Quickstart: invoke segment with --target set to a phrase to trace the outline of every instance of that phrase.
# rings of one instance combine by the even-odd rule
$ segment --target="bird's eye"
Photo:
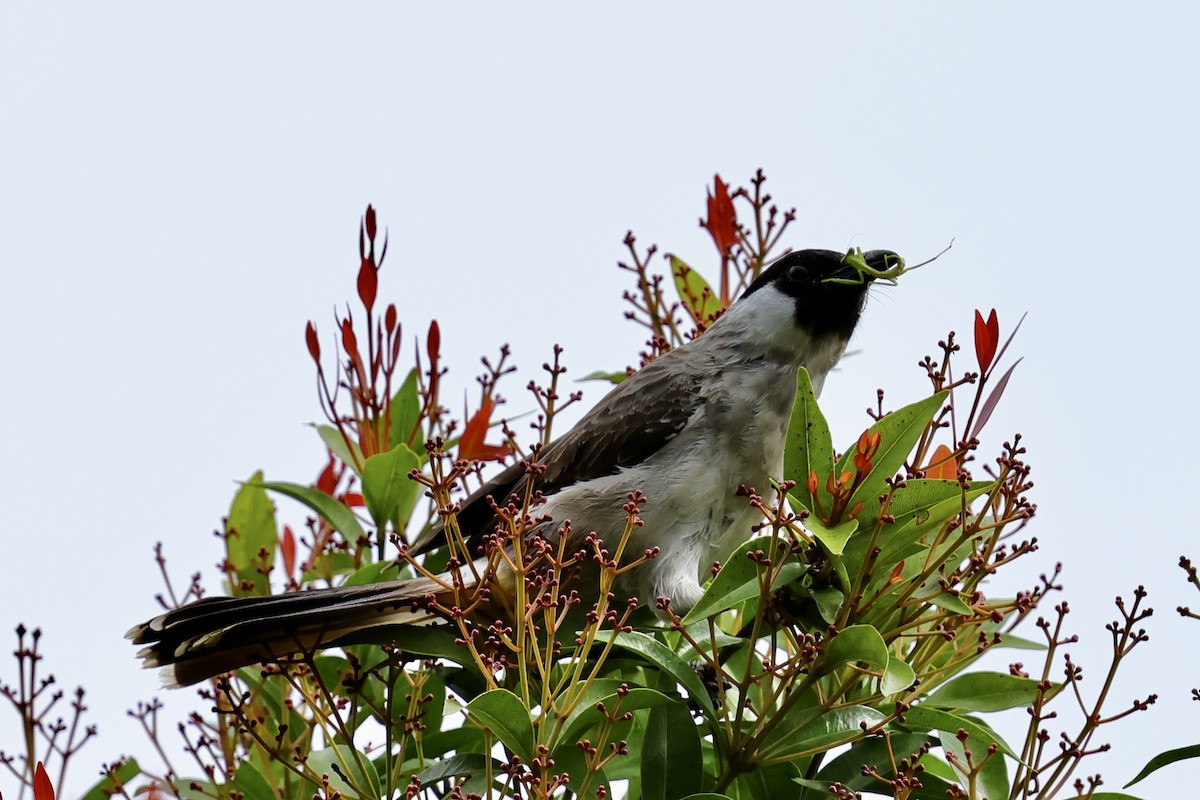
[[[801,282],[807,280],[809,277],[809,272],[806,266],[798,264],[788,267],[787,276],[790,281],[797,282]]]

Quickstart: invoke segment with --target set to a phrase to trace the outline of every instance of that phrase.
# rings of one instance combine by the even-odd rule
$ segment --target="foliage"
[[[367,639],[222,676],[199,690],[205,706],[179,729],[189,766],[179,762],[159,725],[159,700],[137,704],[155,758],[114,762],[89,797],[132,797],[140,786],[156,796],[233,798],[638,797],[652,798],[885,797],[1034,798],[1101,797],[1099,777],[1077,778],[1079,762],[1106,746],[1092,744],[1097,728],[1153,703],[1153,696],[1103,717],[1114,673],[1144,635],[1143,591],[1111,627],[1115,653],[1100,694],[1085,702],[1076,665],[1064,654],[1066,603],[1036,622],[1040,643],[1012,634],[1056,587],[1056,572],[1012,597],[991,597],[986,582],[1037,549],[1023,531],[1036,510],[1020,435],[984,463],[979,439],[1017,364],[997,373],[1005,350],[996,313],[975,316],[975,364],[963,370],[953,332],[922,362],[930,393],[885,413],[881,391],[870,426],[837,450],[806,373],[800,371],[781,484],[740,489],[764,521],[720,564],[699,603],[682,617],[661,597],[648,609],[611,591],[619,575],[658,554],[626,552],[646,496],[628,496],[624,537],[567,552],[562,538],[537,536],[539,495],[496,499],[499,525],[480,568],[456,527],[456,499],[477,484],[487,461],[522,461],[534,472],[557,415],[581,395],[562,395],[560,349],[556,346],[543,383],[532,383],[534,443],[525,448],[505,420],[495,424],[500,382],[513,372],[507,348],[486,360],[476,407],[457,421],[442,401],[443,362],[437,321],[424,333],[411,367],[401,357],[402,328],[394,306],[377,311],[379,276],[388,248],[369,206],[360,228],[357,288],[363,316],[337,315],[331,368],[314,323],[305,328],[325,421],[316,428],[329,459],[312,485],[251,476],[234,497],[224,528],[226,589],[241,596],[449,572],[458,594],[430,610],[439,625],[375,628]],[[717,176],[703,221],[717,248],[716,288],[680,257],[669,254],[670,287],[629,233],[629,317],[649,332],[639,366],[703,333],[776,254],[795,213],[774,206],[760,170],[747,188],[731,189]],[[21,761],[0,755],[22,782],[34,785],[35,733],[64,764],[82,741],[43,721],[31,668],[16,691],[3,687],[24,723],[28,745]],[[1008,649],[1042,653],[1039,669],[981,670],[983,654]],[[1030,724],[1023,742],[1004,742],[986,715],[1027,708]],[[426,558],[411,555],[410,545],[435,518],[445,522],[450,544]],[[278,520],[272,496],[299,501],[310,513],[300,536]],[[1051,745],[1056,710],[1074,698],[1086,722]],[[198,577],[177,593],[159,550],[168,608],[200,596]],[[516,575],[510,584],[489,579],[502,559]],[[584,563],[595,564],[599,587],[581,586]],[[620,381],[630,370],[593,376]]]

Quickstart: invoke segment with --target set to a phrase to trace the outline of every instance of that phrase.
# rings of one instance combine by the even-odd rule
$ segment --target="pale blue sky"
[[[150,548],[162,539],[178,579],[199,568],[216,591],[217,528],[238,480],[263,467],[270,478],[311,480],[324,454],[305,423],[319,417],[302,329],[310,318],[328,332],[333,304],[353,298],[358,214],[372,201],[392,235],[380,296],[396,302],[409,335],[438,317],[455,386],[472,387],[479,359],[507,340],[527,380],[559,341],[575,374],[631,363],[642,337],[620,314],[622,238],[628,229],[701,265],[712,247],[696,223],[714,171],[740,183],[763,166],[775,197],[799,211],[787,243],[795,246],[887,248],[920,258],[957,243],[939,263],[874,296],[854,345],[863,352],[828,382],[823,400],[840,442],[858,433],[879,385],[898,403],[923,388],[916,362],[952,327],[968,338],[973,308],[996,306],[1004,328],[1030,312],[1013,352],[1026,356],[989,428],[991,451],[1015,429],[1026,435],[1040,514],[1030,530],[1044,545],[1022,583],[1063,559],[1079,659],[1097,690],[1106,657],[1112,595],[1151,586],[1152,639],[1128,666],[1112,708],[1153,690],[1161,696],[1154,710],[1108,732],[1117,752],[1094,763],[1115,790],[1159,749],[1198,741],[1194,657],[1198,627],[1175,616],[1177,604],[1200,605],[1174,565],[1181,552],[1200,556],[1188,494],[1195,457],[1192,253],[1198,207],[1195,6],[1183,3],[1123,5],[1073,2],[1042,6],[865,3],[827,8],[799,4],[511,5],[361,4],[335,10],[298,4],[7,4],[0,13],[0,353],[6,379],[0,410],[7,427],[0,479],[7,569],[0,585],[0,645],[18,621],[44,628],[47,665],[65,685],[85,684],[100,736],[76,760],[71,785],[81,789],[103,760],[148,750],[123,711],[157,690],[157,676],[140,670],[121,633],[153,611],[159,584]],[[1137,788],[1144,797],[1167,797],[1197,771],[1185,764]],[[16,744],[12,714],[0,710],[0,749]],[[173,715],[194,703],[186,690],[164,695]],[[527,402],[513,380],[511,411]],[[453,295],[435,288],[448,275]]]

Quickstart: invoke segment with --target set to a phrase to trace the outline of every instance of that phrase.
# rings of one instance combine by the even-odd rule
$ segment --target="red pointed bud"
[[[280,550],[284,568],[285,575],[289,580],[293,577],[295,565],[296,546],[295,537],[292,530],[289,525],[284,525],[280,543]]]
[[[343,320],[341,324],[343,349],[351,359],[358,359],[358,354],[357,341],[351,320],[348,318]]]
[[[43,764],[40,760],[37,764],[34,779],[33,792],[34,800],[55,800],[55,791],[50,779]]]
[[[344,495],[344,503],[349,507],[365,507],[365,499],[361,493],[349,492]]]
[[[811,470],[807,480],[807,488],[810,494],[816,495],[819,490],[819,476],[816,470]]]
[[[313,360],[319,364],[320,360],[320,347],[317,332],[313,323],[310,320],[307,324],[305,333],[307,348]]]
[[[376,213],[372,205],[369,204],[366,210],[364,222],[367,238],[372,241],[376,238],[377,226]]]
[[[998,320],[995,309],[992,309],[986,323],[979,309],[975,313],[975,324],[974,329],[977,358],[981,372],[986,373],[991,364],[997,349],[999,334]]]
[[[396,328],[398,320],[396,308],[394,304],[389,304],[385,314],[385,326],[388,333],[390,334],[394,332]]]
[[[437,363],[440,351],[440,329],[436,320],[431,321],[428,333],[427,342],[427,353],[430,361],[431,369],[435,368]]]
[[[892,585],[903,580],[902,573],[905,563],[903,560],[896,565],[888,579],[888,585]]]
[[[378,279],[377,268],[369,258],[362,258],[357,283],[358,292],[360,299],[369,313],[373,307],[377,295]]]

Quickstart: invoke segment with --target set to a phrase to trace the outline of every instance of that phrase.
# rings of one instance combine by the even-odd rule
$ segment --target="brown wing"
[[[657,451],[682,430],[701,404],[699,375],[672,373],[671,364],[674,360],[669,354],[644,368],[611,391],[566,434],[550,443],[542,452],[541,461],[545,468],[535,487],[548,494],[575,483],[613,474],[620,468],[640,463]],[[503,503],[514,493],[523,496],[528,478],[521,462],[507,468],[465,499],[456,520],[473,551],[494,525],[494,515],[487,501],[489,495],[498,503]],[[445,542],[445,531],[439,526],[424,534],[412,547],[419,554]]]

